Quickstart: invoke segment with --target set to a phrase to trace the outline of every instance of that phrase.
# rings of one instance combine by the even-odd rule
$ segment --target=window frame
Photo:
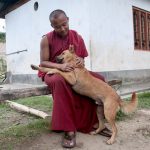
[[[150,12],[137,7],[133,6],[133,24],[134,40],[134,49],[137,50],[146,51],[150,51]]]

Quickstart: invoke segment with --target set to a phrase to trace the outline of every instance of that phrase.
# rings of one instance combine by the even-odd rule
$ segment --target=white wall
[[[150,1],[148,0],[104,0],[98,1],[100,0],[93,0],[95,1],[91,1],[90,8],[90,20],[91,24],[90,28],[91,50],[92,51],[91,56],[91,62],[92,70],[97,71],[109,71],[122,70],[145,69],[150,69],[150,50],[149,52],[143,51],[135,51],[134,48],[134,42],[133,25],[132,6],[134,6],[150,11]]]
[[[31,74],[36,72],[30,69],[30,63],[39,64],[39,55],[40,49],[39,45],[40,43],[41,37],[52,29],[49,22],[49,13],[55,9],[63,9],[68,15],[70,19],[70,28],[78,31],[82,35],[84,39],[90,55],[86,62],[86,66],[91,69],[95,71],[127,70],[140,69],[150,69],[150,52],[138,51],[134,51],[133,29],[132,6],[136,6],[144,9],[150,11],[150,1],[148,0],[81,0],[42,0],[32,0],[24,5],[6,15],[6,28],[7,34],[6,39],[7,43],[6,47],[7,53],[9,53],[20,50],[26,49],[29,51],[14,55],[12,55],[7,57],[8,61],[8,71],[10,71],[14,74]],[[35,12],[33,6],[35,1],[39,2],[39,9]]]
[[[15,10],[6,15],[6,26],[7,34],[6,38],[7,42],[7,53],[9,53],[20,50],[27,49],[28,51],[14,55],[8,56],[8,71],[10,71],[14,74],[27,74],[34,73],[36,72],[31,70],[30,65],[31,63],[35,64],[39,64],[40,44],[41,37],[52,29],[49,22],[49,13],[55,9],[63,9],[67,14],[70,18],[70,28],[78,31],[83,37],[88,48],[89,46],[89,25],[87,24],[88,16],[87,12],[88,8],[88,4],[86,0],[82,0],[79,5],[79,1],[73,0],[72,1],[68,0],[64,0],[62,4],[62,0],[32,0]],[[33,6],[36,1],[39,3],[39,9],[35,12]],[[89,59],[86,63],[87,66],[91,65]]]

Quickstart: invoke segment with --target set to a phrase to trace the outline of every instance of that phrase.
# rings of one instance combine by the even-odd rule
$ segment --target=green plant
[[[4,33],[0,32],[0,42],[4,43],[5,41],[6,43],[6,33]]]

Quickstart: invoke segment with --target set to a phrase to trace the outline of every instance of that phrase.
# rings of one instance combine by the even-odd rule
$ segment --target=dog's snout
[[[58,63],[62,63],[63,59],[63,58],[56,57],[56,62]]]

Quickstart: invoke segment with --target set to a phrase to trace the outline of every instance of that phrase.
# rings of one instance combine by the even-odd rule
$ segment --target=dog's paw
[[[53,74],[58,73],[58,70],[56,69],[52,69],[48,71],[47,74]]]
[[[105,142],[109,145],[112,145],[114,142],[114,140],[110,138],[110,139]]]
[[[91,135],[96,135],[97,134],[96,129],[95,131],[91,131],[90,134]]]
[[[48,71],[47,74],[54,74],[56,72],[52,71]]]

